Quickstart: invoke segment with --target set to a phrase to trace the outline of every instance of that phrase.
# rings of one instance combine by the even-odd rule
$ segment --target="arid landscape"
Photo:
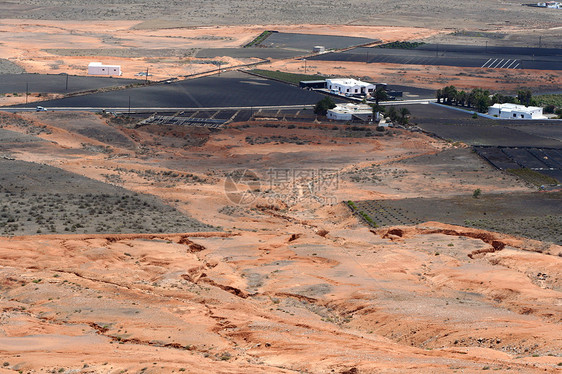
[[[560,45],[562,10],[533,7],[514,1],[444,2],[392,1],[294,2],[124,1],[100,2],[23,0],[0,2],[0,349],[0,373],[444,373],[561,373],[562,365],[562,201],[557,160],[562,160],[561,120],[517,122],[485,118],[472,111],[435,104],[435,91],[449,84],[467,90],[482,88],[508,95],[527,88],[535,94],[561,92]],[[552,49],[553,69],[513,69],[439,65],[311,59],[316,35],[332,54],[398,42],[472,46]],[[274,75],[293,73],[302,78],[351,77],[390,85],[404,92],[399,103],[383,102],[407,117],[409,123],[380,126],[354,121],[333,121],[312,111],[313,104],[328,93],[299,89]],[[515,162],[508,155],[529,157],[551,169],[501,169],[488,156],[502,153],[501,162]],[[122,77],[88,77],[87,66],[93,61],[121,65]],[[528,60],[541,66],[540,53]],[[259,75],[254,69],[272,73],[273,77]]]
[[[518,372],[556,372],[560,359],[560,287],[562,247],[556,244],[433,222],[392,228],[369,229],[340,201],[365,199],[470,194],[476,188],[497,193],[530,193],[534,190],[516,178],[498,172],[465,149],[405,130],[389,130],[380,136],[358,138],[346,127],[299,126],[290,132],[304,144],[288,143],[281,139],[291,124],[234,124],[219,132],[199,131],[202,145],[170,149],[174,130],[147,128],[129,129],[113,125],[97,114],[82,113],[71,116],[54,113],[3,116],[4,151],[3,169],[14,171],[12,184],[3,183],[4,193],[22,202],[19,214],[3,199],[8,214],[18,217],[20,228],[1,240],[3,314],[0,344],[4,369],[26,372],[78,370],[82,372],[333,372],[475,372],[487,369]],[[37,225],[25,219],[33,192],[64,195],[66,188],[62,173],[75,173],[73,191],[112,193],[114,186],[96,187],[96,182],[110,183],[139,194],[157,196],[185,214],[213,227],[212,231],[175,233],[173,226],[162,233],[119,234],[111,224],[106,235],[86,226],[67,232],[21,236]],[[294,192],[265,184],[247,205],[238,205],[225,190],[225,175],[250,163],[253,171],[267,183],[269,169],[338,169],[338,184],[319,191],[335,200],[335,204],[322,204],[295,188]],[[448,177],[450,165],[424,161],[424,157],[452,151],[465,160],[465,168]],[[57,178],[59,185],[49,183],[49,192],[24,176],[25,163],[43,164],[43,179]],[[105,141],[72,125],[76,119],[113,136]],[[376,178],[353,181],[360,168],[367,177],[376,164]],[[66,198],[57,208],[68,213],[75,204]],[[423,183],[419,178],[435,179],[439,185]],[[16,187],[29,183],[27,193]],[[256,138],[277,140],[256,142]]]

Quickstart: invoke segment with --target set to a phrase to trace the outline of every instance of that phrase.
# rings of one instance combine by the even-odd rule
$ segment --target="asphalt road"
[[[58,107],[71,108],[75,107],[108,109],[129,107],[129,98],[131,108],[194,108],[272,106],[307,105],[314,104],[325,96],[312,91],[305,90],[286,84],[257,77],[239,72],[229,72],[218,76],[212,76],[174,82],[169,84],[157,84],[144,87],[138,87],[121,90],[65,98],[19,106],[30,108],[40,105],[46,107]]]
[[[562,49],[506,47],[492,47],[427,44],[414,49],[366,48],[357,48],[343,52],[330,53],[309,57],[310,60],[338,61],[355,62],[427,65],[490,68],[519,69],[562,70]]]
[[[71,93],[116,86],[121,86],[142,82],[141,80],[137,80],[105,77],[79,76],[69,75],[68,80],[68,89],[66,89],[66,74],[2,74],[0,77],[0,94],[13,93],[26,93],[26,83],[28,86],[28,92],[33,93]]]

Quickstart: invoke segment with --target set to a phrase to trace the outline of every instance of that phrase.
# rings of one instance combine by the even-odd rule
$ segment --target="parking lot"
[[[562,49],[544,48],[500,47],[469,46],[426,44],[413,49],[397,49],[370,47],[366,48],[362,47],[343,52],[329,53],[308,58],[314,60],[377,63],[387,63],[409,65],[434,65],[499,69],[528,69],[551,70],[562,70]]]

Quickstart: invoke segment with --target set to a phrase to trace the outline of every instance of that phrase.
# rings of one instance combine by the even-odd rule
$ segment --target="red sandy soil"
[[[100,143],[64,128],[73,119],[53,113],[29,113],[24,117],[52,131],[38,135],[50,142],[11,153],[17,159],[45,163],[105,181],[103,174],[119,173],[127,189],[158,195],[201,221],[225,228],[223,233],[116,235],[52,235],[0,238],[0,271],[2,316],[0,328],[0,359],[6,372],[78,371],[87,373],[160,372],[273,373],[430,373],[455,372],[474,373],[489,369],[503,372],[556,373],[562,360],[561,304],[562,247],[478,230],[429,222],[413,227],[387,228],[371,231],[357,220],[343,204],[324,205],[308,201],[296,204],[259,199],[248,206],[235,206],[224,194],[224,171],[249,165],[260,174],[270,167],[287,166],[346,170],[375,163],[382,166],[391,161],[447,149],[452,146],[421,134],[398,131],[393,136],[365,139],[327,137],[319,125],[309,129],[293,129],[291,134],[314,142],[303,146],[271,143],[249,146],[244,137],[273,136],[288,130],[254,125],[246,129],[233,127],[210,135],[206,143],[198,147],[169,147],[178,137],[156,136],[145,129],[117,129],[137,142],[137,149],[112,148],[111,154],[94,153],[82,145]],[[332,192],[340,199],[431,195],[436,189],[423,181],[409,165],[411,175],[404,179],[385,175],[383,185],[342,182],[341,188]],[[470,173],[441,181],[440,193],[452,193],[479,187],[510,191],[530,190],[519,181],[486,167],[475,176]],[[152,181],[122,169],[170,170],[193,173],[207,179],[203,184]],[[80,120],[108,126],[98,115],[83,113]],[[7,126],[13,131],[26,132],[26,128]],[[439,175],[440,170],[422,170],[427,174]],[[471,181],[469,188],[458,181]],[[420,183],[408,187],[416,177]]]
[[[345,35],[376,38],[388,41],[428,37],[441,33],[435,30],[419,28],[363,26],[297,25],[259,25],[237,26],[149,29],[138,30],[133,28],[139,22],[131,21],[78,22],[61,21],[8,20],[0,20],[0,28],[3,38],[0,48],[0,55],[20,65],[31,73],[63,73],[86,75],[88,62],[101,60],[109,64],[120,64],[125,78],[134,78],[134,74],[149,68],[154,80],[163,79],[210,70],[209,66],[204,64],[190,64],[187,58],[143,58],[113,57],[72,57],[60,56],[48,53],[43,49],[100,49],[104,48],[119,49],[133,48],[154,49],[180,49],[199,48],[240,47],[252,40],[263,31],[272,29],[280,31],[319,34]],[[228,57],[219,57],[227,63],[223,67],[258,61],[257,59],[247,59],[239,60]]]

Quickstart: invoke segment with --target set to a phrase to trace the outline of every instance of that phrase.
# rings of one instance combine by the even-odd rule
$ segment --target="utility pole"
[[[486,43],[485,50],[486,54],[488,50],[487,48],[488,44],[488,43],[487,39],[485,43]]]
[[[149,83],[148,82],[149,69],[147,66],[146,73],[145,84]]]
[[[28,102],[28,90],[29,92],[28,87],[28,82],[26,82],[26,105]]]
[[[304,60],[304,72],[306,75],[307,71],[306,59],[302,59]]]
[[[128,96],[128,112],[129,116],[131,112],[131,98],[132,97]]]

